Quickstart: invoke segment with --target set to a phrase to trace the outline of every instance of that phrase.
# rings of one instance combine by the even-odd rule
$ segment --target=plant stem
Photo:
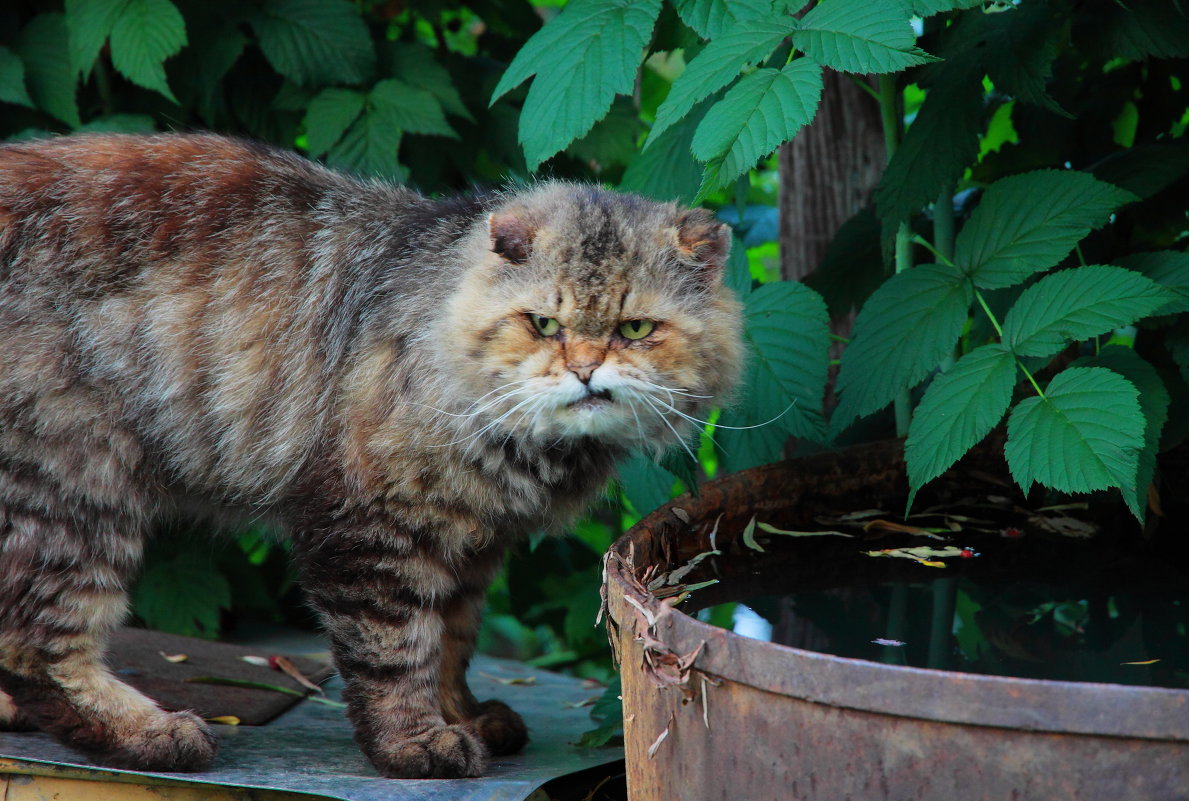
[[[953,266],[953,262],[955,250],[955,225],[953,205],[953,194],[954,186],[952,182],[947,182],[941,189],[934,207],[934,241],[936,245],[936,256],[946,265]],[[946,372],[952,367],[959,352],[951,351],[951,355],[944,358],[940,366],[942,372]]]
[[[879,76],[879,98],[887,162],[891,161],[899,145],[902,135],[903,122],[899,106],[899,91],[894,76],[885,74]],[[900,273],[912,267],[912,242],[908,222],[901,222],[896,231],[894,248],[895,272]],[[911,396],[909,390],[905,389],[894,398],[894,410],[897,436],[902,438],[907,436],[911,417]]]
[[[976,298],[983,310],[986,314],[998,335],[1001,343],[1003,339],[1003,332],[1000,324],[992,312],[981,293],[976,288],[975,293]],[[1038,396],[1044,399],[1046,397],[1035,378],[1018,357],[1016,357],[1016,362],[1019,367],[1024,373],[1034,388]]]
[[[982,294],[976,288],[975,293],[976,298],[983,310],[986,314],[1000,339],[1002,342],[1003,336],[1003,331],[998,321],[990,309]]]

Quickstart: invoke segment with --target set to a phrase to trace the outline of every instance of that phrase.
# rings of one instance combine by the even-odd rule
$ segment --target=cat
[[[603,491],[617,462],[634,449],[672,447],[737,383],[742,358],[740,305],[721,281],[730,237],[710,213],[571,183],[547,181],[510,191],[433,201],[398,186],[341,175],[290,152],[210,134],[90,134],[0,146],[0,691],[0,726],[34,725],[104,765],[145,770],[194,772],[210,765],[216,744],[206,724],[189,711],[166,711],[119,680],[102,664],[105,636],[122,621],[146,537],[160,521],[206,509],[271,520],[290,536],[303,587],[326,628],[357,742],[381,775],[406,778],[479,776],[489,756],[517,752],[528,738],[522,718],[500,701],[478,702],[464,682],[486,590],[509,545],[534,530],[560,531]]]

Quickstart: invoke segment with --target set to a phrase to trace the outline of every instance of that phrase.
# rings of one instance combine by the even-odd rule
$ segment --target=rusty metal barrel
[[[684,496],[652,513],[618,540],[606,557],[604,583],[610,631],[622,673],[629,797],[634,801],[765,801],[888,801],[1125,800],[1189,799],[1189,691],[1150,687],[1022,679],[905,667],[834,656],[747,638],[697,620],[657,598],[644,585],[648,576],[680,565],[709,548],[712,531],[720,548],[757,513],[788,520],[811,516],[843,494],[884,491],[904,483],[899,443],[870,446],[746,471],[705,485],[697,497]]]

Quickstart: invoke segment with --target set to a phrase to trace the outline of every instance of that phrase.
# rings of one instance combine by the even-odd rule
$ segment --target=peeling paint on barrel
[[[699,621],[657,600],[640,585],[637,574],[651,563],[669,570],[709,547],[706,534],[720,514],[719,545],[756,513],[794,504],[807,506],[867,486],[885,487],[903,481],[899,443],[884,443],[746,471],[706,485],[697,498],[684,497],[654,512],[616,542],[607,558],[605,587],[610,632],[621,662],[629,791],[632,801],[712,800],[852,801],[1067,801],[1170,801],[1189,798],[1189,690],[1019,679],[910,668],[837,657],[744,638]],[[679,656],[701,647],[684,683],[659,685],[645,668],[645,646]],[[650,757],[648,751],[667,726],[669,733]],[[642,609],[657,622],[650,628]]]

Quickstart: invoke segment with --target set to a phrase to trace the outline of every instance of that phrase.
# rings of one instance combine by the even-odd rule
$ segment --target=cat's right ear
[[[535,225],[525,216],[514,211],[505,211],[488,214],[488,223],[491,250],[505,260],[517,265],[527,262],[532,250],[532,243],[536,232]]]

